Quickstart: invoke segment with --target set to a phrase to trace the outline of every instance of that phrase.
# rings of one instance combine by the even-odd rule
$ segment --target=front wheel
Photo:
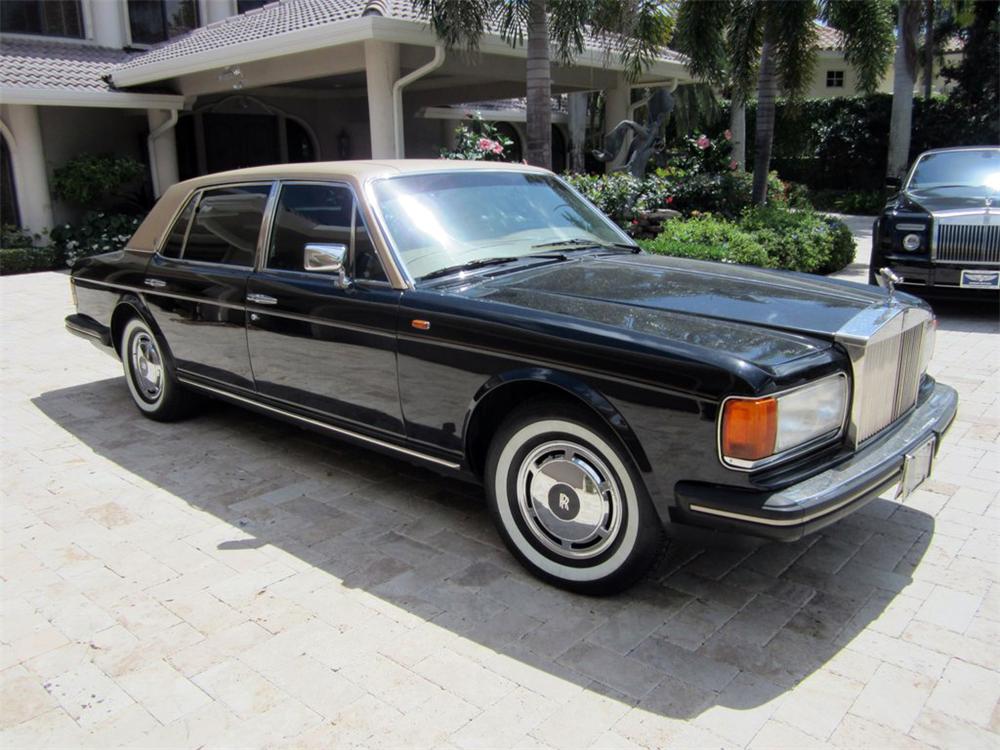
[[[121,353],[125,377],[132,399],[143,415],[158,421],[172,421],[188,415],[192,405],[192,395],[184,391],[167,366],[164,349],[151,329],[141,318],[134,317],[127,322],[122,336]]]
[[[518,560],[536,576],[567,589],[586,594],[609,594],[628,587],[651,566],[663,544],[662,526],[632,461],[609,430],[584,409],[571,405],[556,409],[543,405],[529,405],[512,413],[493,439],[487,459],[486,488],[494,520],[505,543]]]

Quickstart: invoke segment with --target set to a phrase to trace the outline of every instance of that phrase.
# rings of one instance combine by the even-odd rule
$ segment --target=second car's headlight
[[[902,237],[902,245],[905,250],[912,252],[921,248],[921,238],[918,234],[910,233]]]
[[[719,433],[719,447],[723,463],[738,468],[749,469],[775,462],[791,454],[797,449],[825,438],[832,438],[842,431],[847,410],[848,388],[846,375],[838,374],[798,388],[763,398],[730,398],[725,401],[722,412]]]

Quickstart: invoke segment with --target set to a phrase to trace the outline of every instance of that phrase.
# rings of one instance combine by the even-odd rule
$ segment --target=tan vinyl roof
[[[129,241],[129,249],[144,252],[154,252],[162,237],[168,230],[173,218],[189,195],[198,189],[227,183],[282,179],[291,180],[339,180],[352,183],[359,188],[367,180],[404,174],[451,171],[498,170],[549,174],[548,170],[521,164],[497,162],[432,159],[403,159],[399,160],[353,160],[269,165],[215,173],[198,177],[173,185],[165,192]]]

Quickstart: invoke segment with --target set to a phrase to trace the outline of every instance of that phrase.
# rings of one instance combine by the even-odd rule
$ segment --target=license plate
[[[905,500],[907,496],[921,484],[930,474],[935,451],[936,437],[933,436],[905,455],[902,476],[897,490],[896,499]]]
[[[961,271],[960,284],[961,288],[984,289],[1000,289],[1000,270],[983,270],[967,269]]]

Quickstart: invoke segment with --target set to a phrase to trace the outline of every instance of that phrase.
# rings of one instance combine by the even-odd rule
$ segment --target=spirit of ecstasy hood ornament
[[[895,285],[903,282],[903,278],[894,273],[889,267],[882,267],[879,271],[876,277],[879,286],[887,290],[889,295],[889,301],[892,302],[895,289]]]

